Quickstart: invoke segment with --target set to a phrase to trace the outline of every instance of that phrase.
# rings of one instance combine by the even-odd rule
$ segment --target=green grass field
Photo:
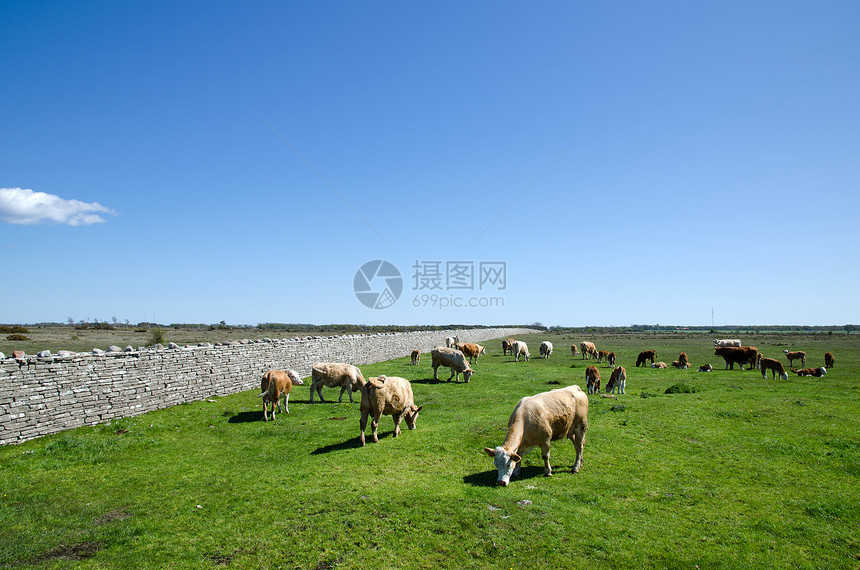
[[[309,385],[294,388],[289,414],[264,423],[256,391],[185,405],[100,426],[77,429],[0,450],[0,567],[186,568],[764,568],[857,568],[860,564],[860,392],[860,337],[840,335],[771,335],[743,340],[784,363],[783,348],[807,350],[809,366],[822,366],[824,351],[834,352],[837,364],[823,379],[789,376],[789,381],[762,380],[759,371],[723,371],[723,360],[713,356],[712,338],[704,335],[527,336],[533,360],[514,363],[493,340],[469,384],[433,380],[428,353],[417,368],[406,358],[361,367],[365,375],[400,375],[412,381],[417,403],[424,406],[416,428],[395,439],[390,416],[380,422],[380,443],[359,447],[359,403],[308,404]],[[570,355],[570,344],[592,339],[600,349],[613,350],[628,373],[627,394],[613,399],[591,395],[583,470],[572,476],[573,446],[563,440],[552,445],[553,478],[544,478],[539,449],[526,457],[521,475],[506,488],[496,487],[492,461],[481,449],[502,444],[509,414],[520,397],[575,383],[583,387],[586,362]],[[634,369],[635,356],[643,349],[658,349],[659,359],[669,363],[685,350],[694,364],[712,363],[716,371]],[[551,359],[538,359],[538,344],[546,338],[556,345]],[[692,393],[665,394],[676,383],[690,386]],[[328,389],[324,397],[337,402],[337,391]],[[604,384],[611,369],[600,363]]]

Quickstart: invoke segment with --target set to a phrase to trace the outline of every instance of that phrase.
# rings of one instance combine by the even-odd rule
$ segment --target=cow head
[[[423,406],[416,406],[413,404],[408,411],[404,414],[404,418],[406,422],[408,428],[411,430],[415,429],[417,420],[420,412],[423,408]]]
[[[513,452],[509,452],[501,446],[494,448],[484,448],[485,453],[494,459],[494,464],[498,471],[498,475],[497,484],[501,486],[506,486],[508,485],[517,465],[521,460],[520,456]]]
[[[469,382],[471,378],[471,375],[475,372],[474,370],[470,368],[466,368],[463,372],[464,382]]]

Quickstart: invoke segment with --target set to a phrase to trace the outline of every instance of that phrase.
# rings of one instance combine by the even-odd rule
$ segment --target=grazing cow
[[[713,368],[710,364],[705,364],[701,366],[700,366],[698,370],[698,372],[710,372],[714,369]]]
[[[417,366],[419,365],[420,359],[420,351],[418,350],[413,350],[411,354],[411,364]]]
[[[270,370],[262,375],[261,382],[261,393],[264,417],[264,421],[268,421],[267,404],[271,404],[271,411],[272,419],[275,420],[275,407],[280,412],[280,400],[282,395],[284,398],[284,410],[289,415],[288,403],[290,391],[293,385],[302,385],[303,382],[295,371],[291,370]]]
[[[619,394],[625,394],[626,384],[626,369],[622,366],[619,367],[615,368],[611,374],[610,378],[605,388],[606,392],[610,394],[615,392],[617,387]]]
[[[789,366],[792,366],[794,360],[801,360],[801,365],[805,366],[806,353],[803,351],[797,351],[791,352],[787,350],[784,350],[784,353],[789,362]]]
[[[431,365],[434,371],[434,380],[438,380],[438,369],[440,366],[450,368],[451,374],[447,380],[449,381],[456,376],[456,381],[459,381],[460,372],[463,372],[464,382],[468,383],[474,371],[470,368],[465,356],[461,351],[451,348],[438,346],[431,350]]]
[[[508,351],[512,351],[513,347],[513,343],[515,342],[515,339],[509,338],[502,340],[503,356],[507,356]]]
[[[825,368],[833,368],[835,363],[835,361],[834,357],[831,352],[826,352],[824,356],[825,364]]]
[[[518,475],[522,459],[533,447],[540,446],[545,466],[545,476],[553,476],[549,460],[550,454],[550,443],[564,438],[570,439],[576,452],[576,457],[571,473],[578,473],[583,463],[584,439],[587,427],[588,398],[576,384],[568,387],[554,390],[523,398],[517,404],[509,419],[508,430],[504,443],[494,449],[484,447],[484,452],[494,459],[494,464],[498,472],[497,485],[508,486],[512,475]]]
[[[484,346],[473,343],[461,343],[457,345],[457,346],[460,351],[469,358],[470,365],[473,363],[471,358],[474,358],[476,364],[478,358],[480,354],[486,354]]]
[[[446,345],[446,347],[451,348],[459,341],[459,339],[455,337],[446,337],[445,341]]]
[[[519,357],[522,355],[526,361],[530,361],[530,355],[527,344],[523,341],[515,341],[513,348],[515,358],[515,362],[518,362]]]
[[[666,363],[664,362],[655,362],[657,363],[652,363],[651,366],[652,368],[661,369],[666,369],[667,367]]]
[[[314,404],[314,392],[318,394],[321,402],[325,402],[321,391],[321,387],[341,387],[338,403],[341,402],[344,391],[348,392],[350,402],[354,401],[351,393],[360,391],[361,387],[365,384],[365,380],[360,370],[355,366],[349,364],[333,363],[318,363],[313,364],[312,373],[312,380],[310,394],[310,403]]]
[[[571,345],[571,352],[574,357],[578,352],[577,347],[576,345],[575,345]]]
[[[393,436],[396,437],[401,433],[400,422],[405,419],[408,429],[415,429],[419,413],[424,407],[415,405],[411,385],[406,379],[399,377],[388,377],[381,375],[377,377],[370,377],[362,389],[360,429],[360,445],[365,446],[365,432],[368,416],[372,417],[371,426],[373,443],[378,442],[377,429],[382,415],[392,415],[395,427]]]
[[[714,340],[714,347],[741,347],[742,345],[740,339],[724,339],[722,340]]]
[[[596,366],[592,365],[586,368],[585,374],[587,390],[588,394],[600,392],[601,384],[600,372]]]
[[[749,364],[750,367],[755,367],[757,359],[758,352],[756,347],[719,347],[715,349],[715,356],[720,356],[724,358],[726,364],[725,368],[733,370],[734,364],[738,363],[743,371],[743,364]]]
[[[580,349],[582,353],[582,359],[591,358],[597,358],[598,352],[594,343],[586,341],[580,342]]]
[[[611,368],[615,366],[616,357],[616,354],[613,352],[609,352],[607,356],[607,362]]]
[[[767,372],[769,369],[772,373],[772,379],[776,380],[777,374],[781,380],[787,380],[788,378],[787,374],[782,364],[777,360],[765,357],[760,357],[759,363],[763,379],[766,379]]]
[[[598,352],[598,357],[597,359],[598,363],[602,362],[608,358],[609,352],[610,351],[601,350],[599,351]]]
[[[822,367],[818,368],[811,368],[799,369],[792,368],[791,371],[799,376],[809,376],[820,377],[826,374],[826,367]]]
[[[540,356],[545,359],[549,357],[553,350],[553,344],[549,341],[542,341],[539,348]]]
[[[646,360],[650,360],[652,365],[656,359],[657,351],[655,350],[647,350],[639,353],[635,366],[639,367],[640,365],[644,367]]]

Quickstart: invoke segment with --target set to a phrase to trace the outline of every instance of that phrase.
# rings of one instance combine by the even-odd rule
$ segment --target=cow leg
[[[264,421],[268,421],[268,417],[267,412],[268,412],[267,407],[267,403],[264,399],[263,401],[263,407]]]
[[[549,440],[548,440],[541,443],[542,457],[544,461],[545,471],[545,476],[549,477],[553,475],[549,459],[550,455],[550,444]]]
[[[438,375],[437,377],[438,371],[438,365],[433,367],[434,371],[434,380],[437,380],[438,382]]]
[[[360,423],[360,445],[365,447],[365,430],[367,422],[368,415],[368,411],[362,410],[361,414]]]
[[[378,427],[381,416],[374,415],[371,421],[372,437],[374,443],[378,443]]]
[[[456,370],[452,367],[451,369],[450,367],[451,373],[447,381],[450,381],[454,376],[456,372]]]
[[[402,414],[397,414],[392,416],[394,421],[394,426],[395,426],[393,438],[399,436],[401,432],[400,428],[400,424],[403,416]]]
[[[349,397],[350,403],[353,403],[353,393],[352,386],[350,385],[345,389],[347,389],[347,393]]]
[[[320,384],[316,386],[316,390],[318,395],[321,402],[325,402],[324,398],[323,398],[321,390],[322,386],[321,384]]]
[[[572,469],[572,473],[578,473],[582,466],[583,462],[584,439],[587,428],[587,424],[583,423],[581,426],[577,426],[573,428],[570,438],[574,446],[576,454],[576,457],[574,465]]]
[[[285,413],[289,414],[290,413],[288,407],[289,393],[286,393],[284,399],[284,407]]]
[[[342,401],[342,397],[347,388],[346,386],[342,386],[340,392],[338,403],[341,403]],[[351,395],[350,393],[350,397],[351,399]]]

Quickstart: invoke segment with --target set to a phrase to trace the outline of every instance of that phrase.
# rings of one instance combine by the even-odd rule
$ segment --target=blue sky
[[[281,322],[394,324],[521,323],[574,326],[645,323],[703,325],[719,324],[843,324],[860,322],[857,215],[860,210],[860,4],[853,2],[550,2],[526,5],[512,2],[32,2],[0,2],[0,250],[2,263],[0,323],[105,319],[246,324]],[[367,260],[388,260],[403,276],[398,302],[381,310],[363,306],[353,292],[355,273]],[[506,279],[480,283],[479,266],[503,261]],[[416,287],[416,265],[441,268],[443,280]],[[472,289],[446,271],[474,269]],[[374,293],[392,283],[378,277],[367,284]]]

